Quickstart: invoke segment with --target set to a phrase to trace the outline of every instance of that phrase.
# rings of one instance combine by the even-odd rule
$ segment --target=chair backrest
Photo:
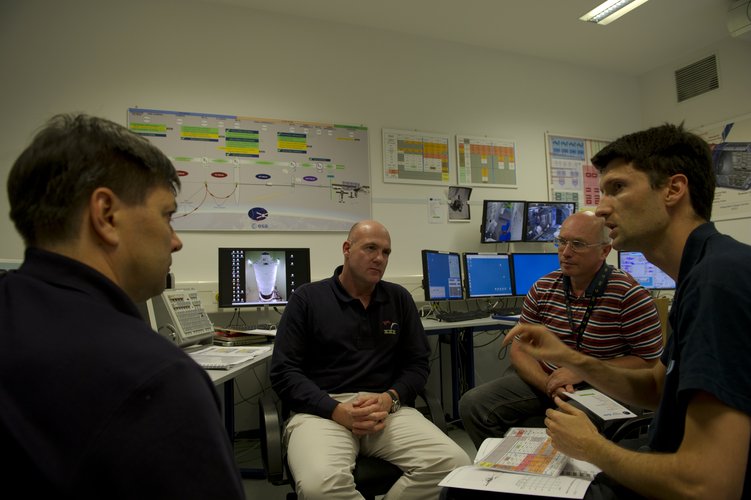
[[[662,330],[663,342],[665,344],[670,333],[669,320],[668,322],[670,299],[667,297],[658,297],[654,299],[654,300],[661,323]]]

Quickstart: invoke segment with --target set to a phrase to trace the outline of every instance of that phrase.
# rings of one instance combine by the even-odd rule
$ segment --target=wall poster
[[[699,128],[692,131],[707,141],[711,148],[717,184],[712,213],[712,220],[725,220],[751,217],[751,115],[746,115],[739,118]]]
[[[383,129],[383,164],[384,182],[440,185],[448,188],[450,181],[449,142],[449,136],[425,132],[388,129]]]
[[[600,195],[597,171],[591,163],[591,158],[611,141],[606,140],[556,135],[546,133],[546,151],[550,200],[576,202],[577,210],[592,209],[599,203]]]
[[[517,188],[517,160],[515,142],[507,140],[484,137],[476,137],[457,135],[456,140],[458,184],[464,185]]]
[[[370,180],[368,130],[362,126],[269,119],[202,113],[131,108],[127,110],[129,129],[149,139],[171,159],[181,178],[182,188],[178,196],[178,211],[172,223],[176,230],[311,231],[346,231],[357,221],[371,218]]]

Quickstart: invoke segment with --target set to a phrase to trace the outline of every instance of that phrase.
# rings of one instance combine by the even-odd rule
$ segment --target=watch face
[[[390,391],[387,393],[391,396],[392,400],[392,404],[390,409],[390,413],[393,413],[400,409],[400,402]]]

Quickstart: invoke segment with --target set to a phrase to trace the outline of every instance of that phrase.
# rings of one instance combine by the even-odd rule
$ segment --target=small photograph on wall
[[[473,188],[452,186],[448,190],[448,204],[449,222],[470,222],[470,212],[469,199]]]

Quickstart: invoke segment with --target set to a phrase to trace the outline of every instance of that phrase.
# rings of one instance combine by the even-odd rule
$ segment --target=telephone
[[[163,293],[150,299],[149,314],[152,328],[161,335],[172,341],[177,345],[181,347],[199,343],[213,338],[215,332],[213,324],[204,309],[198,296],[198,292],[194,289],[166,289]]]

